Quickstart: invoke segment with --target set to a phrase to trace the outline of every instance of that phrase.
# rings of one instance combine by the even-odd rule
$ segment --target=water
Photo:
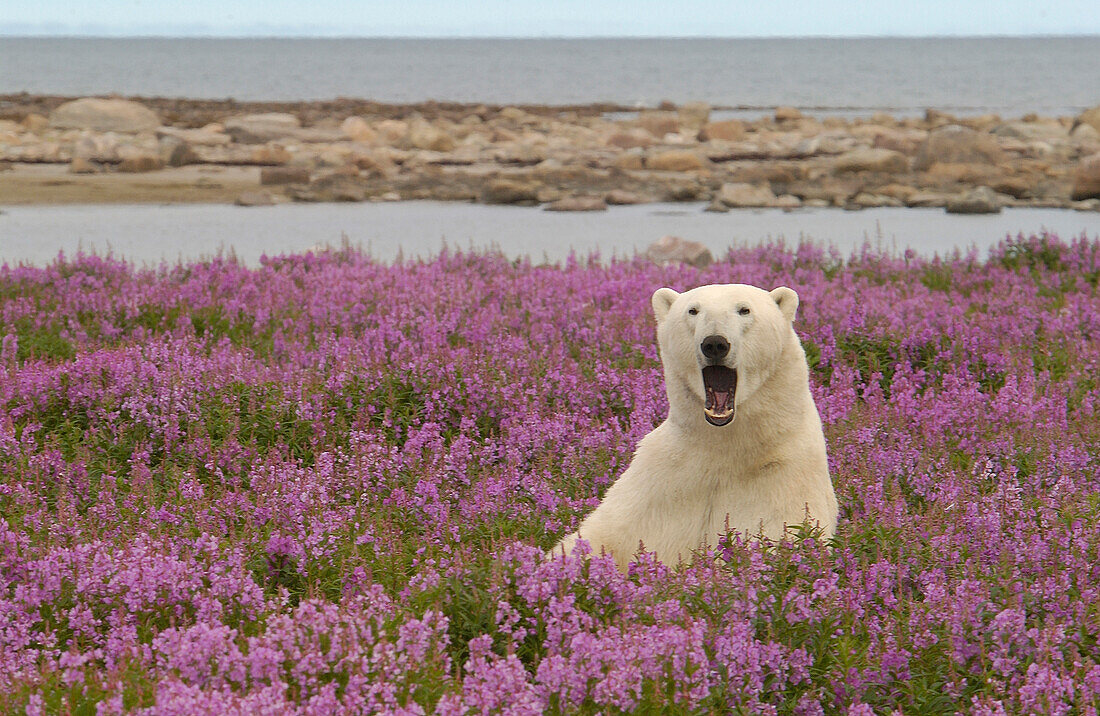
[[[418,39],[0,38],[0,93],[122,94],[251,100],[308,100],[350,96],[390,102],[417,102],[431,99],[470,102],[563,104],[601,102],[651,106],[664,99],[677,102],[703,100],[717,106],[753,110],[788,104],[819,113],[859,114],[882,110],[908,116],[932,107],[961,114],[995,112],[1011,118],[1031,111],[1047,115],[1073,114],[1100,103],[1100,36],[1049,38],[676,39]]]
[[[704,213],[698,205],[670,204],[613,207],[602,213],[554,213],[531,208],[432,202],[403,202],[372,204],[291,204],[262,208],[245,208],[223,205],[13,207],[0,214],[0,263],[45,265],[62,251],[71,256],[80,249],[123,256],[140,264],[193,260],[230,250],[248,265],[256,265],[262,255],[305,251],[319,244],[340,245],[343,240],[363,247],[379,260],[434,255],[446,244],[452,248],[496,248],[510,257],[528,256],[535,260],[562,261],[573,251],[582,256],[598,251],[602,257],[631,256],[667,233],[703,242],[719,257],[729,246],[745,246],[782,238],[792,245],[803,239],[833,245],[847,255],[867,242],[892,252],[911,248],[926,256],[975,247],[984,250],[1010,235],[1050,230],[1067,240],[1085,233],[1090,238],[1100,237],[1100,213],[1037,209],[1009,209],[998,215],[972,216],[947,215],[942,209],[876,209],[850,213],[839,209],[775,210],[743,210],[722,214]]]

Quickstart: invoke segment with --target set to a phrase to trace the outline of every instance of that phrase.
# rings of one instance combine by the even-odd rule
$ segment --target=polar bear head
[[[725,426],[733,422],[738,406],[744,405],[772,374],[792,340],[798,344],[792,325],[799,300],[794,290],[783,286],[770,291],[743,284],[702,286],[680,294],[669,288],[658,289],[651,298],[658,325],[658,341],[672,411],[698,409],[712,426]],[[804,363],[804,354],[798,350],[798,358]]]

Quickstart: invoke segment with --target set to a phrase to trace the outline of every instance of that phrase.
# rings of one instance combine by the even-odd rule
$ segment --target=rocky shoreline
[[[414,105],[389,105],[361,100],[268,103],[152,98],[78,98],[20,94],[0,96],[0,205],[68,203],[219,202],[260,205],[291,201],[388,201],[421,199],[531,205],[559,211],[598,211],[610,205],[666,201],[705,202],[713,212],[745,207],[942,207],[958,213],[996,212],[1006,205],[1100,210],[1100,106],[1073,117],[956,117],[931,109],[921,118],[897,118],[883,114],[857,119],[807,117],[794,108],[778,108],[769,116],[753,120],[735,119],[700,102],[638,110],[612,105],[560,107],[471,105],[431,102]]]

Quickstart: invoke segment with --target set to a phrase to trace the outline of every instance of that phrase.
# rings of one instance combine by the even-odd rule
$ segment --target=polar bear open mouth
[[[715,426],[723,426],[728,424],[733,420],[735,409],[734,401],[738,376],[737,371],[726,366],[712,365],[702,368],[702,374],[705,391],[705,403],[704,410],[706,421]]]

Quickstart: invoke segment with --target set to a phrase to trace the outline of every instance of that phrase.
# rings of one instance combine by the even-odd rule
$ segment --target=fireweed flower
[[[848,257],[810,244],[739,249],[707,269],[574,257],[558,267],[464,252],[386,265],[349,250],[267,258],[253,270],[226,258],[143,270],[109,257],[79,255],[42,268],[0,267],[0,708],[6,712],[183,713],[556,713],[652,710],[793,714],[924,712],[1095,713],[1100,696],[1100,295],[1100,242],[1040,235],[1007,240],[984,257],[973,251],[934,259],[861,250]],[[828,545],[809,529],[770,546],[720,534],[688,565],[663,565],[644,553],[624,576],[607,557],[544,560],[544,552],[575,525],[628,463],[635,445],[667,412],[648,301],[653,289],[718,282],[793,286],[802,297],[796,325],[807,352],[842,514],[837,535]]]

